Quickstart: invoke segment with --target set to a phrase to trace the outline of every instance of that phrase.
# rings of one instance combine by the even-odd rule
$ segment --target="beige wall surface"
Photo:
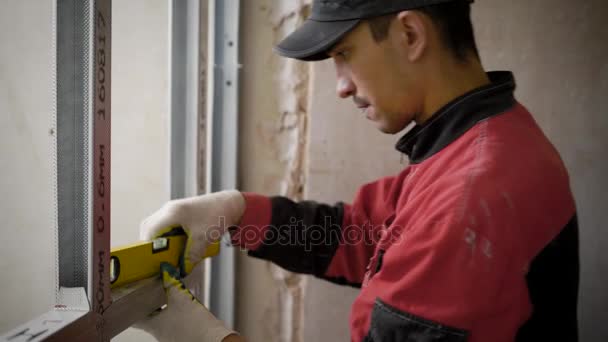
[[[113,0],[112,101],[112,204],[111,218],[112,228],[111,240],[112,246],[118,246],[139,241],[139,223],[170,199],[169,186],[169,96],[169,50],[170,0]],[[125,342],[134,341],[155,341],[152,337],[136,329],[129,329],[112,340]]]
[[[11,0],[2,2],[0,13],[0,171],[0,214],[2,218],[0,260],[0,271],[3,289],[0,293],[0,334],[49,310],[54,302],[53,282],[55,269],[53,215],[54,215],[51,146],[53,139],[49,132],[52,126],[51,57],[52,37],[51,2]]]
[[[482,60],[487,70],[505,69],[514,71],[518,87],[515,97],[529,108],[543,129],[559,150],[570,172],[572,186],[578,205],[581,230],[581,282],[579,314],[582,341],[603,341],[608,339],[608,329],[600,320],[608,315],[608,296],[605,289],[608,260],[601,254],[602,247],[608,243],[608,233],[602,231],[602,214],[608,202],[608,182],[603,175],[608,174],[608,162],[603,151],[608,144],[608,60],[608,30],[602,21],[608,13],[608,1],[592,0],[579,3],[565,0],[517,1],[484,0],[473,4],[473,19]],[[350,200],[359,186],[378,177],[392,174],[407,166],[393,147],[399,136],[383,136],[363,118],[349,101],[338,100],[334,93],[335,79],[331,62],[313,63],[308,92],[305,178],[304,185],[306,198],[332,203],[339,200]],[[279,98],[288,95],[276,84],[290,80],[270,52],[271,44],[287,33],[284,27],[273,26],[273,16],[266,14],[269,5],[272,11],[282,11],[285,1],[275,0],[244,4],[247,15],[243,17],[243,88],[241,177],[243,189],[271,194],[279,193],[286,178],[280,152],[276,155],[278,135],[274,130],[281,121]],[[272,280],[270,265],[243,257],[240,266],[238,325],[251,341],[271,341],[286,340],[271,332],[273,327],[278,331],[281,320],[276,318],[283,298],[279,295],[281,284]],[[302,300],[303,318],[296,335],[303,340],[326,341],[348,340],[348,313],[357,290],[305,277]]]
[[[112,145],[113,149],[112,162],[112,246],[131,243],[139,239],[139,225],[142,220],[163,205],[169,198],[169,94],[169,0],[113,0],[112,103]]]

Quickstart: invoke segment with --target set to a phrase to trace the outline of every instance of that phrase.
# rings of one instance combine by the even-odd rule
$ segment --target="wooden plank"
[[[166,304],[166,295],[160,279],[157,277],[147,279],[112,290],[112,296],[113,302],[109,308],[103,313],[104,325],[104,331],[103,335],[108,338],[112,338],[128,328],[135,323]]]

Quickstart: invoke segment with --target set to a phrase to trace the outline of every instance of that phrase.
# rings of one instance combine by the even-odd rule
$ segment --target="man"
[[[252,256],[269,260],[291,271],[313,275],[340,284],[362,288],[352,307],[350,322],[352,341],[577,341],[578,235],[575,205],[569,187],[568,175],[558,154],[527,110],[512,97],[515,85],[511,72],[484,72],[479,59],[470,18],[470,3],[464,0],[314,0],[311,18],[275,48],[280,55],[310,61],[332,58],[337,74],[337,94],[343,98],[351,98],[378,130],[391,134],[399,133],[414,120],[417,125],[398,141],[397,150],[409,156],[410,165],[399,174],[362,186],[352,204],[327,205],[309,201],[296,203],[284,198],[228,191],[170,202],[142,224],[142,238],[149,239],[166,232],[170,227],[182,225],[190,238],[185,257],[187,271],[200,260],[205,248],[229,229],[234,244],[247,248]],[[197,303],[186,300],[169,286],[168,312],[153,318],[158,327],[174,320],[196,322],[186,328],[197,330],[199,340],[212,341],[239,339]],[[187,305],[195,305],[197,314],[188,314]]]

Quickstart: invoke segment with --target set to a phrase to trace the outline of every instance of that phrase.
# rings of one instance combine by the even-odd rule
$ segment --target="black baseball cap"
[[[438,4],[457,1],[473,2],[473,0],[314,0],[310,17],[296,30],[274,47],[275,51],[280,55],[305,61],[316,61],[329,58],[328,51],[364,19]]]

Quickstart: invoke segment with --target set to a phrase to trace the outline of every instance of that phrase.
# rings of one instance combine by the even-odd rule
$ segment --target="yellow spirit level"
[[[160,272],[160,263],[167,262],[175,266],[179,266],[179,260],[183,253],[186,243],[187,235],[172,235],[174,236],[161,237],[152,241],[142,242],[116,248],[111,250],[110,271],[110,278],[111,288],[115,288],[136,281],[154,276]],[[219,243],[214,243],[208,247],[204,257],[211,257],[219,254]]]

